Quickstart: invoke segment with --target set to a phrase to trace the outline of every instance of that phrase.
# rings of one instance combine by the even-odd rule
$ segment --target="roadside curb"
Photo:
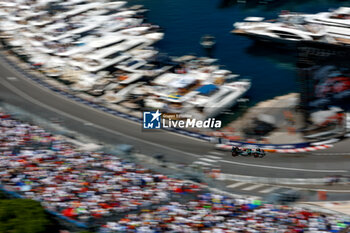
[[[333,145],[327,144],[324,145],[314,146],[304,148],[288,149],[280,149],[273,151],[276,153],[291,153],[306,152],[310,152],[314,151],[327,149],[333,147]]]
[[[261,146],[259,143],[259,147],[265,151],[271,153],[292,153],[309,152],[326,149],[333,147],[333,145],[327,144],[322,145],[310,146],[302,148],[284,149],[273,149],[265,146]],[[221,150],[229,151],[231,150],[233,145],[229,144],[216,144],[215,147],[216,149]],[[247,147],[251,146],[256,146],[256,144],[245,144],[241,146],[247,146]]]

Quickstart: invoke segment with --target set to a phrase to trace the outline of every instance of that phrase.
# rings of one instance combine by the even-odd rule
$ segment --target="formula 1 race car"
[[[239,156],[243,156],[247,157],[252,156],[256,158],[263,158],[266,154],[264,150],[259,148],[253,148],[255,149],[239,147],[233,146],[232,149],[232,156],[234,157]]]

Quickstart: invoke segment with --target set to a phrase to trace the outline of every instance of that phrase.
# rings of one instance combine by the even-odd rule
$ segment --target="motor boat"
[[[318,25],[322,26],[328,34],[337,38],[341,38],[350,39],[350,7],[342,7],[330,12],[322,12],[315,14],[305,14],[285,12],[279,16],[282,19],[288,19],[299,18],[303,20],[305,24],[309,24]]]
[[[249,90],[251,86],[250,80],[242,79],[243,80],[234,81],[229,83],[225,83],[221,85],[208,84],[201,86],[195,90],[193,95],[188,97],[187,106],[185,107],[189,113],[193,112],[194,115],[198,115],[198,117],[202,119],[206,119],[210,117],[214,117],[218,115],[223,111],[230,108],[236,104],[238,99],[242,97]],[[190,105],[192,108],[188,109]]]
[[[294,19],[289,21],[285,19],[280,21],[263,21],[263,17],[260,21],[256,19],[252,20],[250,17],[246,18],[247,22],[238,22],[234,24],[235,30],[232,31],[233,33],[242,35],[247,36],[260,41],[268,42],[272,42],[282,44],[296,45],[299,41],[325,41],[331,38],[327,38],[327,34],[322,26],[304,24],[302,21]]]
[[[203,48],[209,49],[214,47],[216,43],[215,37],[211,35],[205,35],[201,38],[200,43]]]
[[[55,9],[46,9],[44,1],[39,1],[32,7],[24,5],[19,0],[12,3],[5,3],[0,11],[0,27],[1,35],[7,47],[24,60],[47,76],[64,83],[73,91],[82,92],[100,103],[118,104],[120,108],[138,109],[143,106],[168,111],[183,113],[190,111],[194,113],[198,112],[198,119],[203,119],[220,114],[221,111],[230,107],[250,88],[250,81],[236,81],[237,76],[215,64],[217,59],[204,57],[200,58],[190,55],[175,58],[158,54],[157,50],[151,46],[163,38],[164,34],[158,26],[144,23],[141,13],[145,11],[139,7],[125,7],[126,1],[91,1],[77,0],[55,1]],[[211,36],[204,36],[201,42],[204,47],[212,47],[215,43],[215,38]]]
[[[302,14],[285,12],[285,14],[280,15],[283,17],[289,17],[294,15],[297,16],[302,16],[305,20],[308,23],[319,24],[325,26],[333,26],[343,28],[349,28],[350,30],[350,7],[342,7],[330,12],[322,12],[315,14]]]
[[[182,74],[166,73],[158,77],[153,81],[153,85],[150,89],[151,96],[157,96],[157,99],[151,97],[149,101],[146,101],[146,107],[161,106],[162,111],[176,113],[185,113],[193,116],[194,118],[204,120],[210,117],[214,117],[220,114],[224,110],[229,108],[236,104],[238,99],[244,95],[249,90],[251,85],[250,80],[236,80],[225,83],[217,82],[219,79],[212,77],[216,77],[215,72],[222,73],[218,70],[211,73],[203,73],[192,71],[188,73]],[[232,74],[226,74],[226,76],[231,78]]]
[[[286,45],[292,45],[289,47],[293,47],[297,45],[301,42],[308,42],[330,44],[342,46],[350,46],[350,28],[347,28],[346,24],[341,25],[340,23],[331,25],[323,23],[315,18],[318,14],[313,15],[309,14],[308,15],[304,14],[288,13],[288,12],[280,15],[277,20],[266,20],[260,17],[247,17],[244,22],[238,22],[234,24],[235,29],[231,33],[247,36],[259,41],[270,42]]]

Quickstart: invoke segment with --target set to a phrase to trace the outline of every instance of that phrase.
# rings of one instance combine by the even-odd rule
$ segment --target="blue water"
[[[322,11],[326,11],[330,8],[336,8],[342,5],[349,5],[348,1],[287,1],[275,0],[280,5],[270,4],[265,6],[259,5],[248,7],[244,4],[234,4],[225,8],[219,7],[225,0],[129,0],[130,5],[141,4],[150,10],[147,14],[148,21],[158,25],[165,29],[165,38],[156,45],[163,52],[173,55],[184,55],[189,54],[204,55],[206,54],[199,44],[200,37],[207,33],[215,36],[217,41],[217,45],[214,53],[214,57],[219,59],[219,63],[230,70],[245,77],[251,78],[253,86],[249,93],[252,103],[268,99],[280,95],[292,92],[298,91],[298,84],[296,80],[297,73],[294,66],[295,62],[295,57],[291,54],[276,50],[254,46],[252,41],[247,38],[231,34],[230,32],[233,28],[232,24],[237,21],[242,21],[245,17],[252,16],[260,16],[268,18],[275,18],[281,10],[285,10],[314,13]]]

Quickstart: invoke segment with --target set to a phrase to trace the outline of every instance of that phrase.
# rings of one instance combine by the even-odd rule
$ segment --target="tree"
[[[6,200],[0,200],[0,233],[42,233],[46,232],[52,224],[47,215],[47,214],[39,203],[35,201],[26,199],[10,199]]]

